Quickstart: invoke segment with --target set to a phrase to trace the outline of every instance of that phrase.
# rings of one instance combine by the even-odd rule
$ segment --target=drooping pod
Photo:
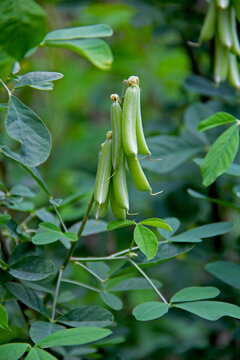
[[[141,191],[150,191],[151,194],[152,190],[146,177],[142,169],[138,159],[136,159],[134,155],[133,156],[127,157],[127,162],[130,174],[137,189]]]
[[[215,33],[216,25],[216,15],[217,11],[216,7],[215,0],[212,0],[209,5],[208,8],[207,13],[204,20],[201,30],[199,38],[199,42],[200,44],[204,41],[208,41],[212,39]]]
[[[218,25],[217,23],[219,38],[223,46],[228,47],[226,48],[231,49],[233,41],[232,36],[229,18],[227,10],[223,10],[219,9],[218,12]]]
[[[228,8],[229,4],[229,0],[216,0],[217,4],[221,9],[224,9]]]
[[[111,112],[112,134],[112,161],[113,169],[116,170],[119,166],[122,159],[123,150],[122,139],[122,111],[119,102],[119,96],[116,94],[112,94],[110,98],[113,102],[113,103],[111,107]]]
[[[219,37],[216,37],[215,42],[214,62],[214,80],[217,85],[219,85],[219,83],[227,79],[229,61],[228,50],[224,47],[222,45],[218,38]]]
[[[125,155],[123,152],[121,162],[114,175],[112,178],[112,184],[114,195],[114,197],[118,206],[119,207],[126,210],[128,213],[129,207],[129,200],[127,187],[126,174],[126,164]]]
[[[141,95],[140,93],[141,93],[139,86],[136,86],[137,94],[137,103],[136,122],[136,129],[137,139],[138,153],[142,154],[143,155],[148,155],[150,159],[151,153],[146,142],[145,138],[142,124],[141,109],[141,98],[140,100]]]
[[[104,203],[106,201],[108,193],[111,173],[112,165],[112,138],[111,140],[112,133],[108,132],[106,141],[101,145],[101,150],[99,154],[98,167],[96,178],[94,194],[94,200],[100,205]]]
[[[137,99],[137,87],[134,85],[128,87],[125,94],[124,99],[123,111],[122,122],[122,136],[123,148],[127,156],[135,155],[133,156],[137,157],[138,149],[137,145],[136,126]]]
[[[231,7],[228,9],[228,13],[230,25],[232,37],[232,52],[239,56],[240,54],[240,46],[238,36],[237,28],[236,15],[235,11],[233,7]]]
[[[125,220],[126,218],[126,213],[125,209],[119,207],[115,197],[112,185],[111,183],[110,190],[110,201],[112,212],[115,218],[119,220]]]
[[[108,194],[106,201],[100,205],[96,202],[95,203],[95,219],[98,220],[100,218],[104,218],[106,216],[108,208],[109,202],[109,191]]]
[[[238,66],[237,59],[235,54],[230,53],[229,56],[229,64],[228,79],[230,84],[234,87],[238,89],[240,89],[240,79]]]

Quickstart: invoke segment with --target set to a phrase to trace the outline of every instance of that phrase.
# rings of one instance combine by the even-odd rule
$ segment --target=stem
[[[71,260],[74,261],[109,261],[122,259],[126,259],[128,258],[124,256],[120,257],[114,257],[111,255],[112,256],[102,257],[72,257]]]
[[[100,277],[93,271],[83,264],[77,261],[74,263],[82,267],[90,273],[100,281],[104,283],[106,280],[104,280]]]
[[[164,302],[169,305],[167,301],[157,288],[151,280],[147,275],[133,260],[129,259],[128,259],[132,265],[136,267],[136,268],[145,278],[150,284],[156,292],[159,295],[163,302]]]
[[[0,82],[3,86],[7,92],[9,96],[9,98],[12,94],[8,87],[6,86],[2,79],[0,79]]]
[[[113,254],[108,257],[118,257],[118,255],[126,254],[126,253],[130,252],[130,250],[129,252],[130,248],[123,250]],[[164,244],[169,242],[169,240],[165,240],[163,241],[159,241],[158,244]],[[131,251],[137,250],[140,248],[137,246],[134,247],[133,248],[132,246]]]
[[[70,280],[62,278],[62,280],[60,281],[64,282],[80,286],[86,288],[90,290],[92,290],[96,292],[100,292],[100,290],[87,284],[72,280]]]
[[[58,217],[63,228],[66,233],[67,231],[67,229],[63,220],[57,208],[54,204],[52,204],[55,211]]]
[[[51,322],[54,322],[56,306],[58,296],[60,287],[61,279],[63,274],[64,268],[60,267],[59,273],[58,276],[57,284],[54,297],[52,312]]]

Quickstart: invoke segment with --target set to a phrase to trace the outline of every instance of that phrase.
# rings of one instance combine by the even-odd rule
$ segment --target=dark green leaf
[[[83,231],[82,236],[87,236],[99,233],[106,232],[107,230],[107,223],[101,220],[99,220],[96,224],[96,221],[94,220],[88,220]],[[74,232],[72,233],[77,233],[81,225],[81,222],[76,223],[70,227],[69,231]]]
[[[168,218],[163,219],[168,223],[172,230],[172,231],[167,230],[163,229],[160,229],[158,230],[161,235],[165,238],[167,239],[172,236],[174,235],[174,234],[178,229],[180,225],[180,221],[176,218],[172,217]]]
[[[41,349],[37,347],[33,348],[32,348],[28,354],[25,360],[57,360],[57,358],[52,355],[44,350]]]
[[[10,343],[12,344],[8,344],[0,345],[0,359],[3,360],[17,360],[21,358],[28,348],[30,348],[30,346],[29,344],[21,343]]]
[[[240,290],[240,267],[239,265],[232,262],[226,261],[215,261],[217,262],[210,263],[206,265],[205,266],[206,270],[214,276],[224,282]]]
[[[185,302],[199,300],[214,298],[220,294],[220,292],[217,288],[213,287],[189,287],[182,289],[175,294],[171,299],[171,302]]]
[[[26,242],[24,243],[18,244],[14,249],[10,256],[8,261],[9,265],[11,265],[19,261],[24,258],[24,257],[33,255],[37,255],[36,251],[36,247],[30,242]]]
[[[7,312],[4,307],[0,304],[0,328],[7,330],[9,329],[8,324],[8,316]]]
[[[31,72],[27,73],[20,77],[20,78],[16,84],[15,83],[15,88],[19,88],[24,86],[41,85],[47,83],[45,82],[53,81],[57,80],[63,77],[63,74],[55,72],[33,71],[35,72]]]
[[[10,271],[9,271],[11,275],[19,279],[23,280],[34,281],[38,281],[46,278],[53,273],[54,269],[54,266],[51,260],[38,256],[27,256],[12,265]]]
[[[115,229],[129,226],[137,224],[133,221],[129,220],[115,220],[111,222],[110,222],[107,227],[107,230],[110,231]]]
[[[203,184],[208,187],[211,184],[230,167],[236,155],[238,149],[239,143],[239,134],[237,125],[233,125],[223,132],[217,139],[213,144],[211,148],[200,166],[203,179]]]
[[[225,316],[229,316],[235,318],[240,319],[240,307],[237,306],[232,304],[223,302],[215,301],[194,301],[196,302],[191,302],[180,304],[174,304],[174,307],[176,307],[190,312],[205,319],[213,321],[217,320],[222,317]]]
[[[141,290],[152,289],[152,287],[146,279],[142,278],[129,278],[131,279],[126,279],[113,286],[108,287],[108,290],[112,292],[117,291],[122,291],[137,290]],[[162,284],[160,281],[151,279],[156,287],[159,288],[163,285]]]
[[[168,312],[169,308],[168,304],[160,302],[147,302],[136,306],[133,310],[133,314],[137,320],[142,321],[147,321],[159,318]]]
[[[164,229],[170,231],[172,231],[172,228],[166,223],[167,222],[163,220],[158,218],[149,218],[151,219],[147,219],[140,222],[140,224],[150,226],[159,228]]]
[[[156,255],[158,248],[158,243],[157,239],[155,235],[152,231],[145,227],[139,224],[135,227],[134,234],[134,239],[135,243],[139,246],[139,248],[147,258],[149,260],[153,259]]]
[[[109,275],[109,270],[110,270],[109,266],[105,263],[101,261],[96,261],[98,262],[87,262],[87,265],[90,270],[91,270],[101,278],[104,280],[108,279]]]
[[[7,214],[6,215],[4,214],[0,214],[0,226],[4,226],[8,221],[9,220],[11,219],[11,216]]]
[[[19,300],[26,305],[32,309],[33,309],[47,317],[49,317],[49,315],[47,310],[43,303],[43,302],[40,297],[39,297],[32,291],[26,287],[20,284],[12,282],[11,282],[7,284],[6,285],[7,289]]]
[[[43,222],[39,224],[39,227],[47,231],[52,232],[56,232],[61,234],[61,230],[56,225],[49,222]]]
[[[29,334],[32,340],[35,344],[37,343],[47,336],[55,332],[62,330],[66,329],[65,328],[64,326],[58,325],[54,323],[47,322],[41,321],[36,321],[32,323],[31,326]]]
[[[211,129],[218,126],[230,123],[237,123],[237,119],[233,116],[227,113],[223,112],[218,112],[205,119],[200,122],[198,126],[198,130],[201,132]]]
[[[52,334],[41,340],[37,345],[43,348],[46,348],[54,346],[67,346],[80,345],[84,344],[104,338],[112,333],[110,330],[101,328],[93,327],[81,327],[79,328],[69,329],[60,331]]]
[[[57,319],[58,322],[65,324],[72,327],[82,327],[82,326],[86,327],[90,326],[91,327],[103,327],[107,326],[113,322],[114,318],[112,314],[107,310],[101,307],[97,306],[80,306],[76,308],[75,308]]]
[[[101,291],[100,294],[101,298],[106,305],[107,305],[111,308],[115,310],[121,310],[123,306],[123,304],[120,298],[119,298],[115,295],[108,293],[105,291]]]

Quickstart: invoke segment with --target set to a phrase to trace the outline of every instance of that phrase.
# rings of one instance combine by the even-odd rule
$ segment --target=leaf
[[[240,319],[240,307],[232,304],[223,302],[215,301],[194,301],[196,302],[191,302],[180,304],[174,304],[174,308],[175,307],[185,310],[203,318],[209,320],[214,321],[224,316],[229,316],[235,318]]]
[[[26,166],[30,167],[34,167],[39,165],[45,161],[48,157],[50,152],[51,146],[51,137],[49,132],[47,128],[43,123],[41,119],[29,108],[14,96],[12,95],[9,100],[9,104],[8,111],[5,121],[5,127],[7,132],[10,137],[21,143],[21,153],[17,154],[10,151],[11,155],[21,162]]]
[[[240,267],[239,265],[232,262],[226,261],[215,261],[217,262],[210,263],[206,265],[205,264],[205,269],[211,274],[220,280],[227,284],[236,288],[240,290]]]
[[[113,322],[114,318],[112,314],[107,310],[101,307],[97,306],[80,306],[73,309],[67,313],[57,319],[58,322],[65,324],[72,327],[104,327],[109,325]]]
[[[236,155],[238,149],[239,143],[239,138],[238,127],[237,125],[233,125],[222,133],[213,144],[211,148],[204,159],[200,167],[203,179],[203,185],[208,186],[211,184],[221,175],[227,170],[233,161]]]
[[[15,247],[10,256],[8,260],[8,264],[11,265],[21,260],[23,260],[21,259],[27,256],[36,255],[37,255],[36,251],[36,247],[30,242],[26,242],[19,244]]]
[[[197,142],[202,142],[205,146],[209,144],[206,134],[200,133],[198,132],[197,127],[200,121],[205,118],[209,116],[214,112],[216,111],[212,103],[208,102],[209,103],[194,102],[187,107],[184,113],[184,122],[193,140],[196,139]]]
[[[84,344],[104,338],[112,333],[109,329],[105,329],[96,327],[81,327],[79,328],[69,329],[60,331],[52,334],[46,337],[36,344],[38,346],[44,348],[55,346],[69,346],[80,345]]]
[[[4,307],[0,304],[0,328],[7,330],[9,330],[8,321],[8,316],[7,312]]]
[[[201,121],[198,125],[198,130],[201,132],[211,129],[218,126],[223,125],[230,123],[237,123],[237,119],[233,116],[232,115],[225,112],[218,112]]]
[[[107,225],[107,230],[109,231],[120,228],[129,226],[133,225],[137,225],[136,224],[134,221],[128,220],[115,220],[111,222]]]
[[[218,289],[214,287],[188,287],[183,289],[182,289],[175,294],[171,299],[171,303],[178,302],[184,302],[207,299],[212,298],[213,298],[219,295],[220,293],[219,289]]]
[[[0,38],[1,48],[15,59],[20,60],[22,59],[28,50],[38,45],[44,36],[45,30],[45,15],[43,10],[37,3],[32,0],[1,0],[0,5]]]
[[[57,207],[59,207],[61,204],[63,200],[64,199],[59,198],[55,198],[54,200],[54,198],[50,198],[49,201],[51,204]]]
[[[71,232],[65,232],[61,234],[63,235],[62,236],[66,239],[70,241],[73,241],[74,242],[78,240],[78,238],[76,234]]]
[[[30,348],[30,346],[29,344],[21,343],[12,343],[8,344],[0,345],[0,359],[3,360],[17,360],[21,358],[28,348]]]
[[[105,262],[101,261],[94,262],[89,261],[87,264],[88,268],[94,272],[96,274],[102,279],[104,280],[108,279],[109,275],[109,271],[110,269],[108,265]]]
[[[37,343],[47,336],[55,332],[62,330],[66,329],[65,328],[64,326],[58,325],[54,323],[47,322],[41,321],[36,321],[32,323],[30,329],[29,334],[32,340],[35,344]]]
[[[60,29],[54,30],[47,34],[45,37],[43,41],[43,46],[47,41],[58,40],[67,40],[83,38],[102,37],[110,36],[114,33],[113,32],[110,26],[106,24],[94,24],[96,25],[84,26],[74,27],[70,28]]]
[[[160,302],[147,302],[137,305],[133,310],[133,314],[137,320],[142,321],[147,321],[159,318],[168,312],[169,308],[168,304]]]
[[[11,216],[7,214],[0,214],[0,226],[4,226],[11,218]]]
[[[140,224],[145,225],[146,225],[159,228],[167,230],[172,231],[171,227],[163,220],[158,218],[150,218],[152,219],[147,219],[140,222]]]
[[[46,278],[54,272],[54,266],[51,260],[38,256],[29,256],[25,257],[21,260],[13,264],[10,269],[9,273],[13,276],[19,279],[23,280],[34,281],[38,281]]]
[[[57,232],[44,231],[44,232],[37,233],[37,234],[32,237],[32,240],[33,244],[38,245],[43,245],[52,243],[59,240],[60,239],[62,234]]]
[[[121,310],[123,308],[123,304],[120,298],[119,298],[115,295],[108,293],[105,291],[101,291],[100,294],[101,298],[106,305],[107,305],[111,308],[115,310]]]
[[[36,296],[38,295],[26,287],[20,284],[12,282],[10,282],[6,284],[7,289],[19,300],[27,306],[35,310],[43,315],[47,317],[49,317],[48,311],[47,310],[43,303],[43,302],[40,297]]]
[[[92,38],[87,39],[83,39],[61,40],[49,40],[43,43],[44,46],[48,46],[60,48],[64,48],[72,51],[84,57],[88,60],[94,65],[102,70],[109,70],[112,64],[113,60],[113,56],[110,48],[108,44],[104,41],[100,39]]]
[[[55,72],[35,71],[34,72],[30,72],[25,74],[19,78],[18,82],[16,83],[14,87],[16,88],[25,87],[23,86],[41,85],[47,83],[45,82],[54,81],[60,79],[63,77],[63,74]]]
[[[176,218],[172,217],[168,218],[165,218],[164,221],[170,226],[172,230],[171,231],[163,229],[160,229],[158,230],[161,235],[165,238],[167,239],[172,236],[174,235],[174,234],[178,229],[180,225],[180,221]]]
[[[10,190],[10,194],[13,196],[26,197],[32,198],[30,197],[35,197],[35,194],[28,188],[22,185],[16,185]]]
[[[58,359],[51,354],[39,348],[35,347],[36,348],[32,348],[28,354],[25,360],[56,360]]]
[[[99,233],[106,232],[107,230],[107,223],[101,220],[99,220],[96,224],[96,221],[94,220],[88,220],[83,231],[82,236],[87,236]],[[77,234],[82,222],[79,222],[70,227],[69,231],[70,231]]]
[[[157,252],[158,248],[158,242],[156,237],[154,233],[150,230],[143,226],[139,224],[135,227],[134,234],[134,239],[135,243],[139,246],[139,248],[147,258],[149,260],[153,259],[155,256]]]
[[[61,234],[61,229],[60,231],[59,227],[52,223],[48,222],[43,222],[39,224],[39,226],[40,228],[50,232],[56,232]]]
[[[118,291],[140,290],[147,290],[152,289],[152,287],[146,279],[142,278],[136,278],[138,277],[134,278],[126,279],[113,286],[108,287],[109,291],[113,292]],[[162,284],[160,281],[151,279],[156,287],[159,288],[163,285]]]

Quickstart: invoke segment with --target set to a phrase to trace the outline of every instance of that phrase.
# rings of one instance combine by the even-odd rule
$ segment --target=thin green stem
[[[154,284],[144,271],[132,260],[130,258],[128,259],[133,266],[141,273],[150,284],[162,300],[164,302],[167,304],[169,303],[167,301],[164,297]]]
[[[109,257],[114,257],[124,254],[129,253],[130,248],[123,250],[108,256]],[[158,244],[162,244],[169,243],[169,240],[166,240],[158,242]],[[131,251],[139,250],[138,249],[140,248],[137,246],[133,247],[132,246]]]
[[[10,97],[12,94],[8,87],[6,85],[0,77],[0,82],[3,86],[7,92]]]
[[[56,206],[57,205],[52,204],[55,211],[58,217],[63,228],[66,233],[67,231],[67,229],[65,224]]]
[[[54,322],[56,306],[58,296],[60,288],[61,281],[64,269],[61,267],[59,271],[57,283],[54,297],[52,312],[51,322]]]
[[[74,261],[110,261],[123,259],[127,259],[128,258],[124,256],[120,257],[116,257],[108,256],[106,257],[72,257],[71,260]]]
[[[99,280],[99,281],[104,283],[106,280],[105,280],[100,277],[93,271],[83,264],[77,261],[76,260],[75,264],[81,266],[83,268]]]
[[[100,290],[87,284],[72,280],[67,280],[69,279],[62,278],[61,282],[63,282],[72,284],[80,286],[86,288],[90,290],[92,290],[96,292],[100,292]]]

